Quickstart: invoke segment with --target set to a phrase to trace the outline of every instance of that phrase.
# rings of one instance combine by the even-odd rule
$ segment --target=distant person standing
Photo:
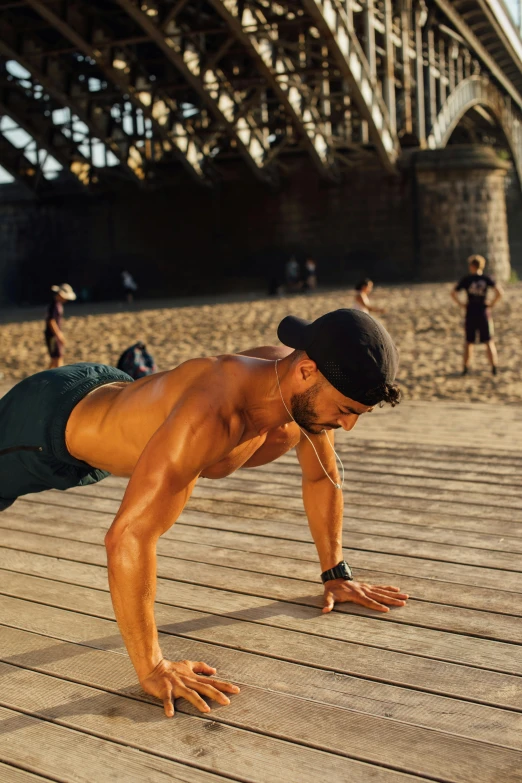
[[[44,334],[46,343],[50,358],[50,362],[49,369],[60,367],[64,364],[64,355],[65,339],[61,328],[63,317],[63,304],[67,301],[74,301],[77,295],[69,284],[65,283],[59,286],[57,285],[52,286],[53,298],[47,309]]]
[[[295,292],[301,289],[302,283],[300,276],[300,266],[294,255],[292,256],[285,265],[285,274],[288,292]]]
[[[497,374],[498,357],[495,344],[493,339],[494,327],[490,312],[492,308],[503,297],[503,290],[492,277],[484,274],[486,259],[480,255],[473,255],[468,258],[469,274],[462,278],[451,292],[451,297],[458,305],[466,310],[465,323],[465,339],[464,358],[462,376],[467,374],[472,356],[473,346],[478,335],[480,343],[485,344],[493,375]],[[461,301],[458,294],[461,290],[465,290],[467,294],[467,303]],[[494,296],[492,302],[487,302],[488,288],[493,288]]]
[[[317,271],[316,262],[311,258],[307,258],[305,263],[305,267],[304,284],[306,290],[311,291],[317,289]]]
[[[370,278],[363,278],[355,287],[356,294],[353,305],[353,309],[356,309],[366,313],[372,313],[383,314],[387,311],[382,308],[377,308],[371,305],[369,297],[373,290],[374,284]]]
[[[134,299],[134,295],[138,288],[137,284],[132,276],[128,270],[124,270],[121,272],[122,282],[123,288],[125,293],[126,299],[128,303],[132,303]]]

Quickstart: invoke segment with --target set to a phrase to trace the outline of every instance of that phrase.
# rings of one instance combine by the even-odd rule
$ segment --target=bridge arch
[[[463,80],[448,97],[437,116],[427,140],[428,147],[432,149],[445,147],[457,125],[467,112],[476,105],[480,105],[489,110],[495,117],[506,138],[517,173],[520,186],[522,189],[522,114],[512,106],[511,101],[505,98],[495,85],[483,76],[473,75]]]

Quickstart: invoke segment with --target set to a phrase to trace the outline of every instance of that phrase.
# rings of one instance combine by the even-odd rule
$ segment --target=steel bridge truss
[[[240,158],[252,177],[271,184],[299,157],[307,156],[325,179],[336,179],[343,169],[373,158],[393,173],[402,147],[443,146],[466,112],[480,110],[503,130],[520,175],[522,171],[522,71],[515,46],[504,46],[490,18],[486,0],[205,0],[0,0],[0,164],[33,193],[50,192],[57,181],[78,189],[168,182],[185,174],[206,185],[236,174],[227,162]]]

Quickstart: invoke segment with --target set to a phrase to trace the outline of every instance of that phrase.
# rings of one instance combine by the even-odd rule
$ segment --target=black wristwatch
[[[321,579],[323,583],[330,580],[337,579],[341,578],[347,580],[353,580],[353,576],[350,568],[347,562],[343,560],[334,567],[325,571],[321,575]]]

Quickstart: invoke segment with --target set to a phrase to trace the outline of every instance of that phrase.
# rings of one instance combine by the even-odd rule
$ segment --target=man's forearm
[[[156,589],[156,560],[155,543],[145,545],[132,536],[128,536],[113,544],[107,546],[110,591],[117,622],[131,660],[140,680],[148,676],[162,659],[154,613],[154,605]]]
[[[334,487],[327,477],[314,482],[303,481],[302,489],[304,505],[309,525],[318,553],[322,571],[332,568],[343,559],[342,543],[343,499],[342,492]]]

